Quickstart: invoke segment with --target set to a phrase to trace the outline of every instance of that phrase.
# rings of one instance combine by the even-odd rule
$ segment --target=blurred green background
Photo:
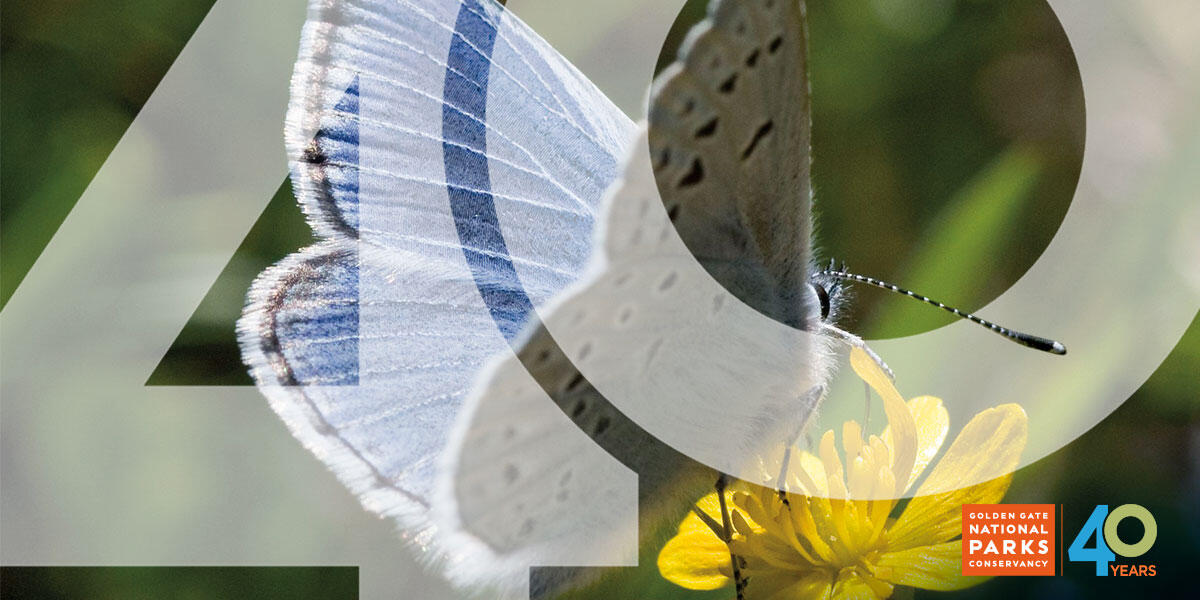
[[[891,281],[968,310],[976,309],[1004,291],[1037,259],[1069,207],[1083,153],[1084,99],[1069,45],[1048,6],[1042,0],[810,0],[814,140],[813,178],[818,201],[818,233],[822,254],[847,262],[851,270]],[[0,301],[5,303],[212,4],[212,0],[116,0],[109,2],[51,1],[0,3],[0,121]],[[1160,564],[1160,576],[1150,581],[1096,579],[1085,565],[1069,565],[1065,578],[997,580],[962,595],[972,597],[1094,597],[1109,591],[1139,597],[1183,582],[1184,568],[1200,558],[1200,377],[1200,328],[1195,321],[1176,350],[1129,402],[1082,438],[1017,474],[1008,501],[1065,503],[1067,531],[1073,533],[1094,504],[1144,503],[1159,520],[1160,539],[1146,559]],[[250,384],[237,352],[233,327],[249,283],[260,270],[312,240],[285,181],[148,382],[152,384]],[[946,315],[900,297],[862,288],[843,326],[868,338],[908,335],[946,324]],[[637,575],[651,597],[692,597],[660,580],[650,567]],[[689,2],[667,46],[671,46],[703,10],[704,0]],[[612,31],[595,37],[611,44]]]
[[[358,569],[354,567],[64,567],[50,568],[25,567],[6,567],[0,571],[0,595],[9,600],[73,600],[85,598],[135,600],[206,600],[214,598],[273,600],[354,600],[358,598]]]

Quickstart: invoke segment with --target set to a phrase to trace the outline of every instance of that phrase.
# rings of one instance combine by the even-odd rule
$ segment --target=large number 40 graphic
[[[1072,562],[1095,562],[1097,576],[1105,576],[1109,574],[1108,564],[1116,559],[1116,555],[1131,558],[1140,556],[1149,550],[1157,539],[1157,524],[1152,514],[1142,506],[1134,504],[1124,504],[1110,512],[1108,505],[1097,505],[1069,547],[1068,556]],[[1144,531],[1141,539],[1133,544],[1126,543],[1118,537],[1117,528],[1120,522],[1127,517],[1136,519],[1142,523]],[[1091,537],[1095,537],[1095,544],[1092,548],[1084,546]]]

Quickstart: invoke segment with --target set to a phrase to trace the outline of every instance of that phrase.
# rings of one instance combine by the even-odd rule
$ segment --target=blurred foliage
[[[809,0],[814,134],[813,163],[821,254],[846,261],[851,270],[891,281],[967,310],[977,309],[1004,291],[1036,260],[1060,223],[1075,188],[1083,150],[1083,96],[1074,60],[1059,25],[1044,0]],[[0,141],[0,303],[9,297],[212,4],[212,0],[115,0],[111,2],[51,1],[0,3],[0,114],[5,132]],[[1150,558],[1164,565],[1195,563],[1200,545],[1198,494],[1200,328],[1195,323],[1172,355],[1130,401],[1084,437],[1016,475],[1009,501],[1066,503],[1068,536],[1094,503],[1145,502],[1160,522],[1160,539]],[[285,182],[148,383],[247,384],[232,329],[251,279],[263,268],[312,239]],[[911,334],[944,324],[949,317],[904,298],[863,288],[845,325],[868,338]],[[1093,597],[1112,585],[1071,565],[1065,578],[1001,579],[965,593],[970,597]],[[626,583],[657,597],[700,598],[658,580],[650,554]],[[292,597],[327,588],[320,581],[268,573]],[[1183,576],[1166,573],[1141,589],[1132,581],[1119,582],[1129,594],[1164,593]],[[704,10],[704,0],[689,2],[667,45],[672,48]],[[141,585],[168,581],[152,568],[128,570]],[[173,569],[199,582],[206,570]],[[175,589],[148,597],[192,597]],[[16,579],[5,570],[5,598]]]
[[[27,272],[211,6],[214,0],[192,0],[166,3],[153,0],[115,0],[108,2],[52,0],[41,2],[0,2],[0,117],[4,135],[0,137],[0,160],[3,184],[0,195],[0,303],[5,304]]]
[[[242,362],[233,324],[241,313],[246,292],[257,275],[289,253],[316,241],[295,201],[290,181],[284,181],[237,251],[218,277],[172,346],[147,381],[146,385],[176,385],[193,384],[216,385],[251,385],[252,381]]]
[[[76,600],[81,599],[106,600],[158,600],[168,598],[176,600],[198,600],[248,598],[266,600],[343,599],[352,600],[358,598],[358,569],[354,567],[5,567],[0,574],[0,594],[7,600]]]

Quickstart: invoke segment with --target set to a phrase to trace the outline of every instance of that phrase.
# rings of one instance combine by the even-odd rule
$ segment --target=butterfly
[[[594,575],[581,568],[528,572],[535,565],[633,564],[640,529],[677,513],[765,444],[783,444],[813,416],[832,370],[840,283],[816,266],[812,248],[809,97],[803,4],[797,0],[716,0],[652,87],[648,125],[630,122],[599,90],[520,20],[493,0],[312,1],[294,76],[285,137],[299,203],[322,240],[265,271],[254,284],[238,330],[244,359],[272,407],[301,442],[331,468],[368,510],[395,519],[404,537],[457,584],[515,595],[552,595]]]

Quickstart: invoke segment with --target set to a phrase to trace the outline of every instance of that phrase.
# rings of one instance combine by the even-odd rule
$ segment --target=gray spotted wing
[[[789,325],[809,329],[819,314],[808,283],[811,259],[810,116],[804,5],[796,0],[718,0],[710,4],[708,18],[693,29],[681,47],[678,59],[659,76],[651,96],[649,142],[659,191],[671,219],[688,248],[726,289],[759,311]]]

